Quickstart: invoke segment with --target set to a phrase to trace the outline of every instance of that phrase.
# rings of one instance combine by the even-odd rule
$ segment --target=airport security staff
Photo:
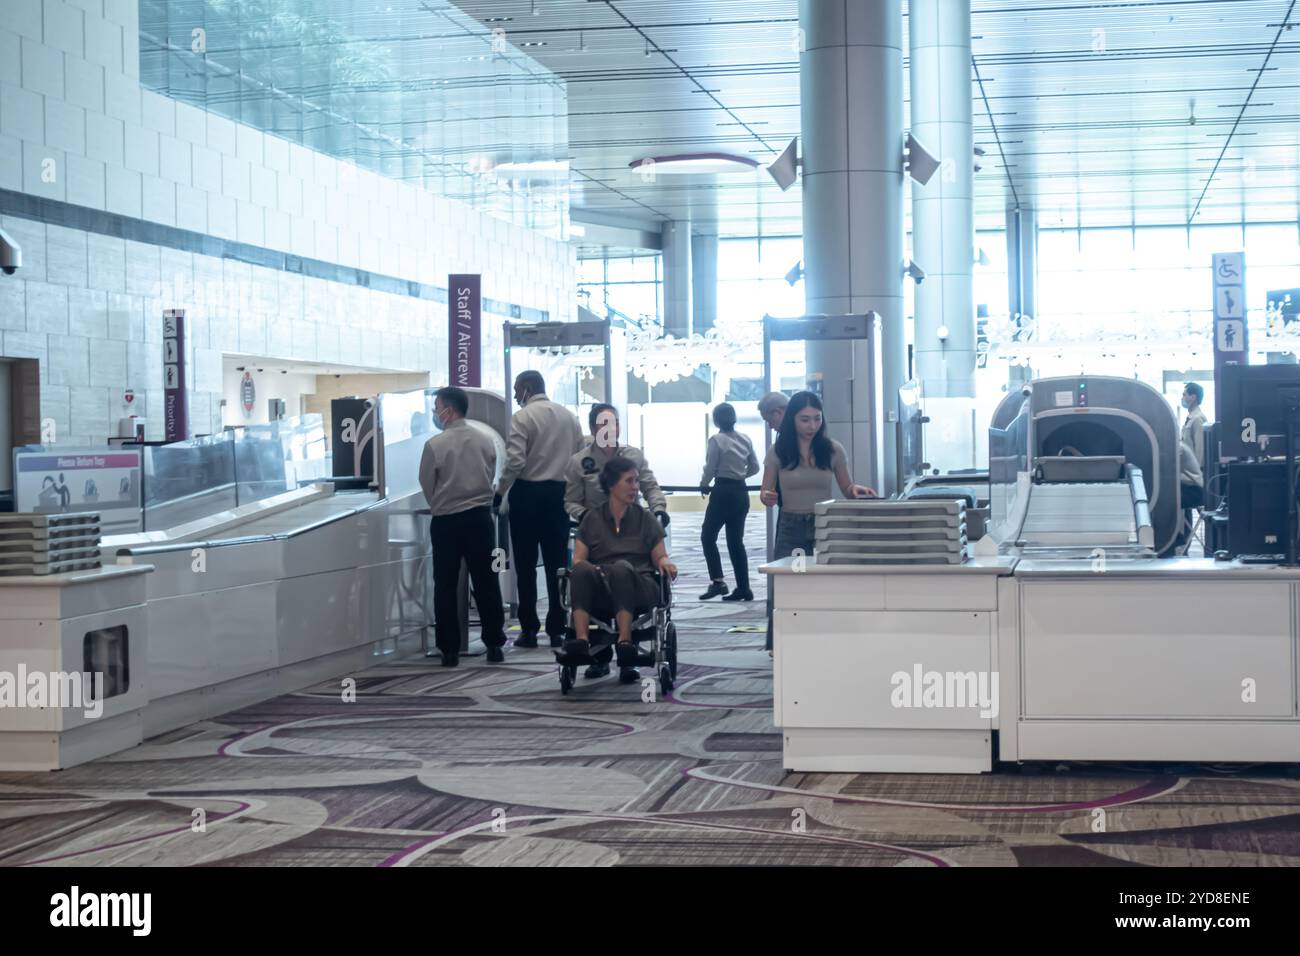
[[[1186,383],[1182,399],[1182,407],[1188,411],[1181,429],[1180,442],[1187,444],[1194,452],[1199,471],[1203,474],[1206,462],[1205,429],[1207,419],[1201,407],[1204,395],[1202,386],[1194,382]]]
[[[437,390],[433,411],[442,429],[425,443],[419,470],[420,485],[431,510],[436,641],[444,666],[457,667],[461,639],[458,600],[459,577],[462,560],[466,563],[482,625],[482,635],[489,663],[503,663],[505,638],[503,601],[494,564],[495,526],[492,510],[496,452],[492,438],[467,423],[468,396],[462,389],[450,387]]]
[[[709,495],[713,485],[702,528],[701,540],[711,581],[709,588],[700,597],[701,601],[720,595],[724,601],[753,601],[753,595],[749,585],[748,564],[744,541],[744,530],[750,504],[745,480],[759,471],[757,456],[749,437],[735,430],[736,410],[728,402],[714,407],[712,417],[718,432],[710,437],[700,487],[701,495]],[[717,545],[718,533],[723,527],[736,582],[734,590],[728,595]]]
[[[600,474],[605,464],[616,457],[628,459],[637,465],[640,495],[645,499],[647,509],[657,517],[661,525],[666,528],[669,523],[666,498],[640,449],[619,443],[620,429],[617,411],[612,405],[601,403],[593,406],[589,414],[590,441],[569,459],[565,475],[565,508],[573,522],[580,523],[586,512],[605,503],[609,498],[600,485]]]
[[[562,646],[566,615],[560,601],[556,572],[565,565],[569,526],[564,500],[564,474],[569,459],[583,445],[579,420],[567,409],[547,397],[542,373],[530,370],[519,373],[514,384],[514,398],[521,409],[512,416],[507,448],[507,460],[497,490],[496,505],[508,494],[509,520],[513,559],[517,581],[519,617],[522,633],[514,642],[516,647],[536,647],[541,624],[537,614],[536,564],[539,547],[545,572],[548,602],[545,628],[553,647]]]
[[[761,418],[775,433],[779,433],[783,422],[785,411],[789,403],[789,397],[780,391],[768,393],[761,398],[757,404],[757,409]]]

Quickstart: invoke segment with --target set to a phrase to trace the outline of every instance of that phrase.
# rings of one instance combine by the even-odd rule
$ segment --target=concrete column
[[[943,163],[927,186],[912,181],[912,258],[927,276],[915,291],[915,352],[917,376],[927,397],[973,397],[976,335],[972,273],[974,255],[973,166],[970,0],[909,0],[910,102],[912,135]]]
[[[689,222],[670,222],[664,222],[662,229],[664,281],[664,332],[683,339],[690,335],[692,327],[692,290],[691,231]]]
[[[1037,230],[1036,211],[1030,207],[1008,207],[1006,214],[1006,233],[1009,293],[1009,311],[1013,320],[1019,315],[1035,318],[1037,314],[1036,297],[1037,257]],[[1009,383],[1018,384],[1031,380],[1033,370],[1013,365],[1009,370]]]
[[[824,406],[831,433],[849,450],[853,480],[874,485],[884,495],[896,490],[896,442],[897,396],[905,375],[905,340],[903,324],[903,61],[901,7],[890,0],[800,0],[800,24],[807,44],[801,58],[801,114],[803,166],[803,220],[807,313],[817,314],[879,313],[883,320],[880,367],[872,367],[865,343],[810,343],[807,348],[807,373],[822,376]],[[884,421],[872,421],[864,409],[879,375],[884,397]],[[884,461],[873,461],[871,430],[883,428]]]
[[[718,235],[696,235],[691,240],[691,267],[693,300],[692,331],[703,334],[713,327],[716,321],[718,284],[717,271]]]

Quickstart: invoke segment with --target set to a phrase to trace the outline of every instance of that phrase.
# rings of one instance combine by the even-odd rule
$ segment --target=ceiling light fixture
[[[751,172],[759,166],[758,162],[748,157],[723,153],[694,153],[640,158],[629,163],[631,169],[652,168],[655,174],[737,174]]]

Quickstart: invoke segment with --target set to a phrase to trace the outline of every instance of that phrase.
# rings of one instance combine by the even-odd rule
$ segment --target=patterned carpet
[[[707,581],[695,541],[701,516],[682,514],[674,522],[674,556],[683,569],[675,612],[682,649],[678,686],[668,698],[643,703],[640,686],[581,681],[573,696],[561,697],[549,650],[508,651],[507,665],[490,667],[478,657],[452,671],[422,658],[391,661],[357,674],[357,702],[344,704],[336,681],[169,733],[112,758],[53,774],[0,774],[0,864],[124,865],[355,866],[670,864],[941,866],[1300,865],[1300,780],[1277,769],[1175,767],[1009,768],[984,776],[782,774],[779,737],[770,722],[771,668],[763,647],[761,582],[755,580],[756,603],[738,606],[694,600]],[[757,567],[762,547],[762,515],[750,517],[751,560]],[[760,625],[757,632],[728,632],[736,624]]]

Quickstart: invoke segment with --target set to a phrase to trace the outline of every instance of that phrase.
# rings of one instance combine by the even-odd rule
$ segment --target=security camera
[[[913,261],[909,261],[906,271],[907,275],[915,280],[918,285],[922,283],[926,277],[926,273]]]
[[[7,275],[13,275],[22,265],[22,253],[21,246],[7,233],[0,228],[0,269]]]

